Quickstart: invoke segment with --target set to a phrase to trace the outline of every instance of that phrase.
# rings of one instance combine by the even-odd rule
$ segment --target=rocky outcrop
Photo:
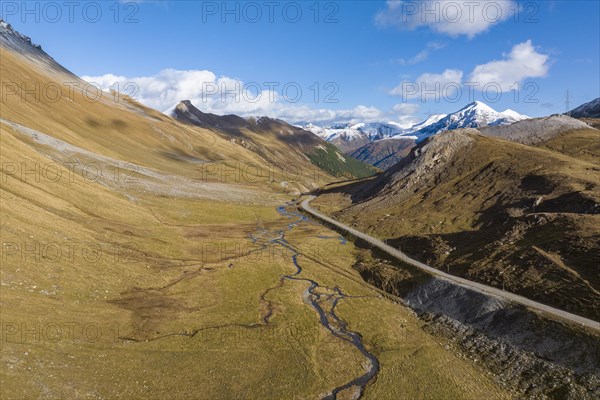
[[[565,115],[556,114],[548,117],[525,120],[506,126],[489,126],[477,129],[483,134],[509,140],[528,145],[535,145],[553,138],[562,133],[578,129],[590,129],[590,126],[584,122]]]

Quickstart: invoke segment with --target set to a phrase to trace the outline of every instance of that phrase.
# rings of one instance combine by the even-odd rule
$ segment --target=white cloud
[[[484,64],[476,66],[470,76],[469,81],[478,84],[480,88],[486,85],[492,84],[496,87],[500,87],[504,91],[508,91],[515,87],[515,84],[519,83],[528,78],[541,78],[547,75],[549,68],[549,56],[538,53],[530,40],[516,45],[515,45],[509,54],[505,56],[505,60],[497,60]]]
[[[416,115],[420,108],[419,104],[402,103],[394,105],[390,113],[390,118],[396,119],[393,121],[399,125],[403,128],[409,128],[422,120],[423,119]]]
[[[394,0],[387,0],[385,9],[377,13],[375,17],[376,24],[382,27],[392,26],[404,30],[412,30],[422,27],[428,27],[439,33],[455,36],[465,35],[471,38],[512,17],[520,8],[515,0],[481,0],[477,1],[439,0],[412,0],[408,1]]]
[[[387,117],[385,113],[375,107],[360,105],[350,109],[332,110],[334,109],[314,109],[304,105],[291,106],[279,104],[272,111],[270,115],[292,122],[314,122],[324,124],[329,124],[337,122],[344,122],[353,123],[381,121],[382,118]]]
[[[292,122],[313,122],[325,126],[335,123],[347,123],[376,122],[389,121],[397,123],[404,127],[410,127],[421,120],[415,115],[419,109],[419,104],[408,104],[398,104],[388,111],[383,111],[376,108],[360,105],[351,109],[336,110],[326,109],[314,109],[304,106],[288,107],[284,107],[275,113],[280,118]]]
[[[264,110],[268,110],[277,100],[278,94],[264,86],[252,85],[245,85],[242,81],[226,77],[217,77],[213,72],[205,70],[184,70],[166,69],[153,76],[131,77],[117,76],[110,74],[99,76],[83,76],[82,79],[97,84],[102,90],[115,89],[129,95],[144,104],[161,111],[166,111],[183,100],[189,100],[201,109],[208,112],[221,113],[257,114]]]
[[[403,100],[418,99],[421,101],[434,100],[438,100],[442,98],[449,98],[461,88],[463,72],[455,69],[447,69],[440,74],[425,73],[418,77],[414,82],[404,81],[389,92],[392,95],[402,96]]]
[[[429,57],[432,51],[436,51],[444,48],[446,44],[435,42],[429,42],[426,47],[426,48],[421,51],[414,56],[408,59],[402,58],[395,60],[394,63],[402,65],[414,65],[426,61]]]
[[[548,55],[537,52],[530,39],[529,40],[514,46],[509,54],[505,54],[502,60],[495,60],[475,67],[471,73],[467,82],[463,82],[463,71],[455,69],[447,69],[441,73],[425,73],[421,75],[414,81],[405,80],[388,93],[392,95],[402,96],[403,101],[418,100],[422,102],[443,100],[453,102],[460,101],[465,93],[470,93],[472,88],[483,91],[507,92],[511,90],[517,90],[519,85],[525,80],[531,78],[541,78],[547,76],[550,66],[550,59]]]
[[[236,114],[242,116],[260,116],[265,115],[293,122],[304,122],[327,123],[343,121],[352,123],[378,121],[388,116],[388,113],[383,112],[376,107],[361,105],[348,109],[313,108],[301,103],[302,98],[294,100],[296,93],[293,88],[287,92],[290,99],[286,99],[268,84],[245,83],[237,79],[223,76],[219,77],[211,71],[203,70],[184,70],[166,69],[153,76],[129,77],[107,74],[100,76],[82,76],[85,81],[95,84],[103,90],[113,89],[129,95],[147,106],[164,112],[171,109],[182,100],[189,100],[202,111],[218,114]],[[313,99],[313,92],[308,88],[301,88],[304,97]],[[282,83],[277,88],[281,89],[286,83]]]
[[[418,104],[400,103],[401,104],[396,104],[392,109],[392,111],[399,114],[403,116],[415,114],[417,113],[420,107]]]

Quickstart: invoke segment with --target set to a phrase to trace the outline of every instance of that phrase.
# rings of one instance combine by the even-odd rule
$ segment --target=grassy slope
[[[313,187],[332,181],[332,177],[323,171],[317,171],[304,156],[290,159],[285,165],[248,148],[215,131],[180,123],[158,112],[126,98],[104,93],[99,101],[91,101],[76,89],[72,96],[67,89],[66,83],[77,81],[78,78],[58,73],[52,73],[30,66],[29,62],[6,50],[2,50],[1,78],[6,82],[27,82],[32,88],[35,82],[54,82],[63,88],[63,94],[58,101],[49,102],[41,89],[37,96],[8,95],[2,105],[2,117],[8,120],[42,132],[81,148],[131,163],[181,175],[190,176],[190,168],[194,171],[193,177],[207,181],[239,183],[264,187],[266,182],[272,184],[275,191],[282,191],[281,183],[302,188]],[[266,153],[279,155],[277,160],[284,161],[290,147],[284,142],[272,141],[260,144]],[[295,168],[289,167],[292,171],[286,169],[290,164]]]
[[[299,281],[279,285],[282,274],[294,272],[289,253],[261,252],[253,256],[247,253],[255,248],[248,236],[265,228],[273,237],[290,222],[277,214],[274,207],[290,197],[266,180],[256,182],[211,178],[208,185],[198,177],[198,164],[169,155],[176,154],[212,161],[236,158],[250,162],[264,162],[255,155],[207,130],[186,127],[139,105],[132,111],[124,104],[90,103],[80,98],[48,105],[11,100],[2,103],[0,117],[37,130],[102,155],[154,169],[159,178],[137,173],[133,181],[86,180],[78,168],[72,176],[55,180],[46,174],[3,175],[0,196],[2,258],[1,279],[2,323],[1,398],[42,398],[313,398],[355,377],[361,370],[362,357],[344,341],[336,340],[318,324],[317,314],[301,298],[307,285]],[[365,393],[366,398],[398,397],[410,392],[410,398],[445,398],[449,392],[461,398],[508,398],[482,371],[445,349],[443,343],[420,331],[420,322],[406,309],[378,295],[352,268],[355,249],[334,239],[323,255],[321,237],[334,235],[323,228],[314,225],[291,233],[287,241],[301,250],[304,273],[330,289],[337,286],[349,294],[369,297],[342,301],[338,313],[365,337],[366,345],[380,357],[382,368],[379,380]],[[0,123],[2,165],[39,165],[43,167],[77,156],[82,162],[97,163],[105,172],[110,165],[91,156],[45,147],[7,124]],[[65,78],[45,74],[13,54],[3,51],[0,70],[3,82],[31,80],[41,82]],[[270,307],[274,313],[268,325],[261,322]],[[452,364],[452,369],[437,369],[441,359]],[[171,183],[174,191],[161,191],[163,182]],[[242,199],[232,193],[246,193]]]
[[[384,189],[372,199],[360,203],[360,195],[378,186],[377,180],[338,189],[317,199],[315,204],[366,232],[387,239],[415,257],[456,274],[509,290],[546,303],[597,319],[600,305],[600,284],[598,270],[600,239],[597,228],[600,221],[594,206],[600,199],[598,165],[549,150],[535,148],[489,137],[475,136],[474,145],[461,151],[439,170],[408,190],[399,189],[408,181],[403,179],[390,188]],[[571,149],[579,154],[596,151],[587,146]],[[579,133],[574,132],[570,141],[579,141]],[[382,176],[379,180],[379,186],[388,179]]]
[[[555,151],[566,155],[596,164],[600,163],[600,130],[596,129],[582,129],[563,133],[553,138],[538,145],[540,147]]]

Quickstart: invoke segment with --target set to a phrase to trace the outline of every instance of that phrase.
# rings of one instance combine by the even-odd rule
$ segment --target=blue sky
[[[471,100],[483,100],[499,111],[509,108],[535,117],[564,111],[567,89],[574,106],[600,96],[600,1],[481,1],[468,10],[462,2],[421,0],[404,2],[351,1],[337,2],[261,2],[194,2],[190,1],[82,2],[72,12],[59,0],[60,16],[43,2],[2,2],[2,17],[73,72],[106,87],[116,82],[135,82],[140,100],[162,111],[184,96],[204,110],[220,113],[233,112],[245,115],[268,115],[301,121],[385,120],[406,123],[423,119],[431,114],[455,111]],[[248,90],[248,95],[223,97],[220,92],[226,87],[235,90]],[[448,3],[461,5],[461,17]],[[481,85],[471,91],[464,83],[470,82]],[[282,88],[286,84],[289,100],[282,97]],[[96,5],[101,6],[102,16],[96,17]],[[486,96],[477,88],[488,87]]]

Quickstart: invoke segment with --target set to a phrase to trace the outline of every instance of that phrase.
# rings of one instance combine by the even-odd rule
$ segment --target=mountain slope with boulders
[[[313,203],[340,220],[362,231],[385,240],[415,258],[456,275],[507,290],[555,307],[600,321],[600,235],[597,228],[600,223],[600,167],[598,163],[568,155],[549,148],[538,148],[480,134],[476,129],[448,131],[431,137],[413,149],[410,155],[376,178],[320,191]],[[566,135],[577,134],[577,130]]]

